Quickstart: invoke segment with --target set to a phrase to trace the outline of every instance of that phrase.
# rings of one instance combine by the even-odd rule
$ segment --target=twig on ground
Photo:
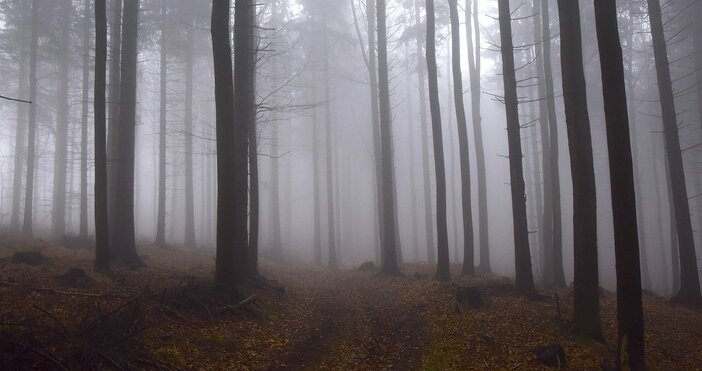
[[[69,333],[67,327],[63,324],[64,323],[60,320],[53,314],[47,310],[36,304],[33,304],[34,307],[40,311],[47,315],[60,325],[63,331],[63,336],[66,337]]]

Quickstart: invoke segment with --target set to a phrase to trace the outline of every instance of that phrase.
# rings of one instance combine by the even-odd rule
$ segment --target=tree
[[[193,26],[188,26],[186,33],[185,56],[185,104],[184,127],[185,159],[185,245],[193,250],[197,247],[195,229],[194,194],[193,165],[193,70],[194,66],[193,35]]]
[[[594,4],[599,52],[601,64],[610,171],[615,244],[617,286],[618,356],[616,361],[618,369],[645,370],[643,316],[639,254],[637,210],[634,180],[634,175],[629,126],[623,59],[618,30],[616,1],[596,0]],[[623,359],[628,360],[628,365],[620,364]]]
[[[702,303],[696,255],[690,214],[690,210],[685,180],[685,175],[678,131],[677,115],[676,111],[665,37],[660,4],[660,0],[647,0],[648,9],[653,45],[660,102],[663,120],[663,133],[665,139],[672,197],[672,203],[674,208],[680,258],[680,290],[675,294],[673,301],[683,304],[697,304]]]
[[[228,165],[234,168],[234,181],[231,188],[224,189],[234,194],[234,220],[227,227],[235,230],[235,255],[234,266],[238,275],[243,278],[257,273],[250,271],[249,253],[258,253],[251,250],[248,241],[247,225],[248,167],[248,157],[249,133],[256,124],[255,79],[256,50],[255,39],[256,26],[255,13],[255,4],[253,0],[240,0],[235,2],[234,43],[234,131],[233,144],[235,151]]]
[[[579,2],[570,0],[558,0],[559,18],[561,30],[561,59],[564,99],[569,145],[573,188],[574,258],[574,326],[577,331],[598,340],[602,340],[602,333],[599,312],[599,281],[598,274],[596,192],[591,138],[587,104],[585,80],[582,55]]]
[[[382,214],[381,227],[382,255],[382,271],[389,274],[396,274],[400,272],[397,266],[397,258],[395,226],[395,205],[393,201],[394,187],[394,174],[391,129],[391,118],[389,88],[386,16],[386,0],[377,0],[377,24],[378,46],[378,74],[380,125],[382,184]]]
[[[24,214],[23,234],[30,239],[33,235],[33,194],[34,188],[36,125],[37,119],[37,73],[38,25],[39,21],[38,16],[39,0],[32,0],[31,11],[31,24],[29,74],[29,96],[32,103],[29,108],[27,161],[27,166]]]
[[[136,120],[137,64],[137,49],[139,0],[124,0],[123,32],[122,37],[120,75],[120,99],[119,128],[116,140],[116,147],[117,158],[113,159],[115,163],[115,183],[112,188],[114,204],[114,223],[113,250],[113,259],[118,260],[128,265],[142,265],[136,251],[134,212],[135,140]]]
[[[427,107],[425,84],[425,62],[422,57],[422,42],[420,33],[418,33],[416,40],[418,80],[419,99],[420,119],[421,141],[423,180],[423,191],[425,231],[427,251],[427,259],[428,263],[433,265],[436,261],[434,248],[435,244],[434,229],[432,219],[431,184],[428,135],[429,127],[427,120],[426,105]],[[421,24],[419,0],[415,0],[415,25],[418,26]]]
[[[95,222],[95,270],[99,272],[107,272],[110,268],[110,262],[108,210],[107,187],[106,126],[106,104],[105,100],[107,60],[107,20],[105,0],[95,0],[95,71],[94,94],[94,121],[95,128],[94,132],[95,170],[95,198],[94,202]]]
[[[120,114],[121,58],[122,30],[122,22],[123,0],[112,0],[111,21],[109,32],[109,77],[108,106],[108,128],[107,145],[108,167],[108,208],[110,228],[110,241],[111,255],[116,257],[116,252],[114,251],[117,247],[115,239],[117,235],[115,223],[117,219],[116,213],[117,207],[116,208],[117,199],[113,196],[115,193],[114,189],[117,182],[117,160],[118,158],[117,141],[119,135],[120,123],[119,112]]]
[[[166,147],[167,131],[167,85],[168,81],[167,76],[168,64],[168,60],[166,38],[166,8],[165,1],[161,0],[160,19],[160,62],[160,98],[159,121],[158,180],[157,222],[155,245],[162,247],[166,246],[165,232],[166,228],[166,205],[167,151]]]
[[[486,169],[485,160],[485,154],[482,130],[481,107],[481,75],[480,28],[478,10],[478,0],[473,0],[472,14],[467,0],[466,5],[466,34],[468,54],[468,63],[470,76],[471,106],[476,156],[478,200],[478,228],[480,257],[479,266],[480,270],[485,273],[490,273],[489,236]],[[475,48],[473,42],[473,35],[475,35]],[[471,14],[472,16],[472,28],[471,25]]]
[[[90,0],[86,0],[84,6],[83,29],[83,57],[82,66],[83,70],[82,83],[81,135],[80,175],[80,211],[79,234],[80,238],[84,240],[88,239],[88,121],[90,65],[90,52],[91,34],[90,29],[91,24],[90,17],[91,13]]]
[[[70,60],[69,56],[71,31],[72,0],[63,0],[60,7],[61,17],[60,46],[58,66],[59,82],[57,86],[57,112],[54,159],[52,210],[52,225],[54,237],[59,237],[65,234],[66,196],[66,189],[68,154],[69,99],[68,95],[69,85],[69,68]]]
[[[468,144],[467,123],[463,99],[463,89],[460,52],[460,28],[457,4],[457,0],[449,0],[451,24],[452,58],[454,95],[458,130],[461,176],[462,215],[464,238],[463,237],[464,253],[462,271],[464,275],[474,275],[474,257],[473,224],[471,194],[470,165]]]
[[[436,28],[434,2],[433,0],[426,0],[426,56],[429,84],[429,92],[434,150],[436,191],[437,225],[437,233],[438,237],[437,244],[438,260],[436,278],[441,281],[450,281],[449,257],[446,202],[446,182],[440,107],[438,85],[435,39]]]
[[[522,164],[522,154],[517,92],[517,85],[514,61],[511,20],[509,0],[498,0],[501,48],[503,71],[504,95],[506,110],[509,153],[510,179],[512,201],[515,257],[515,285],[518,293],[531,299],[535,294],[535,287],[531,267],[531,259],[529,247],[526,208],[526,200],[525,187]]]
[[[19,232],[22,194],[22,181],[25,155],[26,131],[29,106],[24,104],[19,107],[16,126],[14,155],[13,178],[12,208],[11,221],[11,229]],[[30,14],[31,3],[26,2],[22,2],[21,13],[21,18],[23,21],[19,29],[23,40],[22,44],[23,46],[20,51],[19,68],[18,96],[23,97],[28,96],[28,69],[26,44],[27,25],[27,15]]]

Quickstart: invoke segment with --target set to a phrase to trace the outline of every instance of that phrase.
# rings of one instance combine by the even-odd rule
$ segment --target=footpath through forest
[[[603,365],[611,364],[612,348],[576,337],[567,332],[571,298],[568,288],[559,292],[560,318],[552,292],[546,291],[544,300],[533,302],[515,296],[508,280],[497,276],[462,279],[446,284],[432,280],[429,266],[404,266],[404,276],[388,277],[373,269],[332,271],[301,266],[293,267],[264,262],[262,274],[278,283],[242,289],[237,295],[225,296],[213,292],[210,282],[214,262],[210,254],[172,250],[142,249],[146,266],[138,269],[118,269],[109,277],[92,274],[90,252],[43,246],[31,246],[49,258],[36,264],[15,264],[12,257],[18,246],[0,245],[0,369],[33,368],[48,370],[90,367],[102,369],[155,369],[318,370],[528,370],[549,369],[538,362],[534,348],[556,344],[564,348],[568,369],[602,370]],[[682,370],[702,369],[702,312],[668,304],[663,298],[645,296],[647,359],[649,369]],[[615,341],[615,296],[603,291],[602,318],[606,338],[611,345]],[[479,309],[455,301],[456,286],[479,286],[485,305]],[[67,283],[69,268],[82,269],[87,275]]]

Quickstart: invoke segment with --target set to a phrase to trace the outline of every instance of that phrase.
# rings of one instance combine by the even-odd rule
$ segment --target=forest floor
[[[533,349],[558,343],[565,350],[567,366],[562,369],[599,370],[612,362],[612,345],[616,337],[615,296],[603,291],[601,302],[602,321],[608,346],[570,335],[566,319],[573,302],[568,290],[559,291],[561,318],[550,291],[543,301],[529,301],[515,296],[508,280],[490,275],[444,283],[434,281],[428,266],[410,265],[403,267],[404,276],[389,277],[372,270],[331,271],[302,266],[289,267],[264,261],[261,273],[274,283],[250,285],[225,296],[210,287],[214,261],[211,253],[144,248],[139,251],[147,265],[138,269],[116,268],[110,277],[92,273],[91,252],[35,244],[30,248],[50,258],[36,265],[14,264],[11,257],[15,251],[30,249],[17,243],[0,239],[0,369],[205,369],[278,370],[282,369],[393,370],[529,370],[548,369],[538,363]],[[651,370],[702,370],[702,311],[671,305],[661,298],[645,295],[647,363]],[[477,309],[455,302],[456,285],[478,286],[486,306]],[[83,269],[87,277],[61,276],[71,268]]]

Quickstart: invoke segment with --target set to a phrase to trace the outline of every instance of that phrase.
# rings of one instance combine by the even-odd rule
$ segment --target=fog
[[[367,9],[364,2],[335,0],[276,0],[257,3],[255,87],[259,202],[259,256],[298,265],[315,263],[315,210],[318,206],[322,262],[327,262],[330,238],[335,240],[338,266],[351,270],[366,261],[380,262],[373,127],[368,59]],[[134,202],[137,249],[155,244],[157,234],[160,156],[165,155],[165,242],[175,248],[215,251],[217,231],[217,186],[215,81],[210,30],[210,2],[202,0],[144,0],[139,3]],[[86,189],[88,234],[94,235],[93,129],[94,13],[82,0],[4,0],[0,2],[1,95],[31,101],[36,111],[36,165],[33,189],[33,238],[61,243],[64,235],[80,235],[81,195]],[[436,238],[436,187],[429,101],[420,102],[418,72],[425,68],[424,2],[387,1],[387,42],[395,200],[401,262],[427,262],[427,232]],[[630,120],[640,216],[639,229],[642,262],[651,278],[646,288],[665,296],[674,294],[671,252],[676,233],[671,217],[665,148],[651,36],[644,4],[621,2],[619,20],[630,104]],[[476,266],[480,259],[475,133],[470,113],[479,108],[482,124],[486,173],[490,261],[493,272],[513,277],[515,256],[512,205],[497,1],[479,1],[480,92],[471,90],[463,2],[459,2],[461,64],[468,135]],[[700,230],[700,108],[698,31],[689,13],[701,14],[702,7],[692,1],[676,1],[663,8],[663,13],[694,236],[699,248]],[[512,23],[517,80],[532,269],[537,282],[541,280],[544,233],[540,229],[536,188],[543,189],[539,117],[541,79],[537,76],[535,60],[543,40],[534,40],[532,3],[512,3]],[[616,286],[612,208],[602,85],[592,2],[581,1],[583,55],[597,191],[597,243],[600,285],[612,291]],[[459,150],[453,94],[448,4],[436,2],[436,59],[446,173],[449,257],[452,264],[464,261]],[[4,99],[0,104],[0,225],[7,231],[21,232],[25,205],[28,104]],[[561,77],[560,34],[556,1],[551,1],[551,57],[558,138],[564,274],[568,284],[573,280],[573,192]],[[38,26],[36,97],[28,96],[31,22]],[[108,67],[114,59],[114,1],[108,1]],[[193,205],[195,245],[186,243],[188,198]],[[327,181],[330,177],[335,233],[330,237]],[[425,212],[424,172],[428,163],[431,211]],[[165,154],[159,153],[161,109],[165,109]],[[81,181],[81,151],[87,151],[87,184]],[[64,222],[55,216],[58,199],[65,200]],[[192,89],[187,88],[187,58],[192,57]],[[120,103],[109,93],[112,70],[108,70],[108,106]],[[422,136],[427,137],[429,162],[423,161]],[[280,250],[276,249],[276,214],[280,220]],[[85,102],[83,82],[84,70],[91,79]],[[87,147],[81,150],[81,127],[87,128]],[[471,95],[481,94],[481,107],[471,107]],[[162,72],[166,78],[165,102],[161,101]],[[330,153],[325,146],[326,129],[331,133]],[[186,162],[192,162],[192,178],[186,176]],[[82,62],[86,46],[89,53],[88,66]],[[430,215],[431,232],[426,229],[425,216]],[[421,126],[422,111],[430,124]],[[108,125],[115,123],[108,108]],[[31,5],[39,6],[34,20]],[[90,32],[86,40],[83,31],[86,24]],[[65,191],[54,182],[65,181]],[[65,180],[55,175],[65,170]],[[65,124],[66,138],[59,138]],[[422,19],[417,25],[415,8]],[[55,160],[67,148],[63,160]],[[163,72],[162,47],[166,57]]]

